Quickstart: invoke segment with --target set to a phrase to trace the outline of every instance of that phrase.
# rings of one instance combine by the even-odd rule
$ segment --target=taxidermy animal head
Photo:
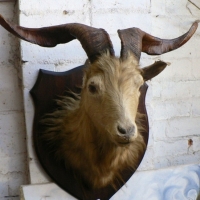
[[[143,68],[139,68],[139,62],[142,51],[150,55],[159,55],[177,49],[188,41],[197,29],[198,25],[198,21],[194,22],[189,31],[183,35],[175,39],[168,40],[154,37],[137,28],[131,28],[117,31],[121,40],[121,54],[119,58],[115,56],[112,43],[106,31],[81,24],[74,23],[42,28],[27,28],[11,24],[5,20],[0,15],[0,23],[3,27],[16,36],[29,42],[37,44],[44,47],[53,47],[59,44],[66,43],[78,38],[89,59],[87,68],[84,73],[81,95],[74,94],[70,97],[64,97],[56,102],[62,107],[49,115],[41,122],[48,126],[45,132],[45,139],[54,147],[56,147],[54,152],[57,157],[65,162],[67,167],[73,168],[83,181],[93,188],[100,188],[109,184],[114,185],[115,180],[120,178],[121,171],[126,168],[131,168],[135,169],[138,165],[139,157],[145,152],[145,144],[140,133],[141,128],[140,124],[141,116],[137,111],[140,92],[140,88],[146,81],[151,79],[160,73],[167,65],[164,61],[159,61],[149,66]]]

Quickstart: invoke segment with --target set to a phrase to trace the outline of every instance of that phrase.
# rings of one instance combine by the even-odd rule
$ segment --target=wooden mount
[[[82,200],[94,200],[98,199],[105,200],[110,199],[125,183],[121,181],[116,183],[116,190],[109,186],[99,189],[91,190],[87,188],[82,185],[76,180],[74,176],[73,171],[66,170],[64,164],[56,161],[49,151],[48,147],[41,138],[41,129],[39,121],[44,114],[52,112],[56,107],[55,100],[60,96],[65,95],[67,90],[70,90],[77,93],[80,93],[80,86],[82,85],[83,69],[86,67],[83,65],[74,69],[64,72],[53,72],[44,70],[40,70],[37,80],[34,86],[30,92],[34,101],[35,108],[35,112],[33,128],[33,137],[35,149],[36,153],[41,164],[47,173],[52,179],[56,183],[62,188],[69,193],[75,197]],[[145,105],[145,98],[146,92],[148,87],[146,83],[141,87],[141,94],[138,109],[139,112],[147,116]],[[143,126],[145,127],[145,131],[142,134],[147,145],[148,139],[149,130],[148,121],[148,117],[146,117]],[[135,170],[126,170],[122,172],[122,176],[125,182],[131,177]],[[143,157],[143,155],[140,159],[140,163]]]

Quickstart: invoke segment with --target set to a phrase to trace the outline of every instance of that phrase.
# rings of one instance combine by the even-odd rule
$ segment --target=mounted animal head
[[[108,138],[115,143],[121,145],[128,143],[135,139],[138,133],[137,128],[136,119],[138,103],[140,93],[139,89],[144,82],[151,79],[160,73],[167,65],[165,62],[159,61],[147,67],[141,69],[138,67],[141,54],[142,51],[150,55],[159,55],[177,49],[188,41],[197,29],[199,21],[194,22],[188,32],[178,38],[169,40],[157,38],[148,34],[137,28],[131,28],[117,31],[121,40],[121,54],[120,58],[115,57],[112,43],[107,32],[103,29],[99,29],[76,23],[67,24],[49,27],[39,28],[27,28],[11,24],[0,15],[0,24],[11,33],[23,40],[45,47],[53,47],[59,44],[67,43],[75,39],[79,40],[89,59],[88,67],[85,73],[83,83],[83,88],[81,96],[81,105],[90,119],[98,130],[106,130]]]

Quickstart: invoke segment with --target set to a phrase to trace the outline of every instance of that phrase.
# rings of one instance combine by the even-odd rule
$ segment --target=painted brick
[[[18,155],[16,151],[16,154],[13,156],[10,155],[6,157],[4,156],[5,157],[0,157],[1,161],[0,172],[0,174],[6,175],[7,173],[18,172],[26,172],[26,161],[27,163],[26,156],[26,152],[24,149],[24,153],[19,153]],[[21,185],[23,182],[22,180],[22,182]]]
[[[30,184],[43,183],[45,183],[50,182],[50,178],[46,175],[46,173],[42,167],[41,166],[36,155],[34,145],[32,139],[32,125],[34,117],[34,113],[33,111],[31,112],[26,112],[25,114],[26,118],[27,140],[27,146],[28,162],[27,162],[29,169],[30,173],[29,174],[29,178]]]
[[[171,155],[176,156],[186,154],[187,154],[188,150],[188,140],[186,139],[178,139],[180,140],[170,141],[164,141],[154,142],[154,155],[156,159],[160,157],[173,156]]]
[[[148,147],[151,147],[149,148],[153,147],[154,141],[152,130],[151,124],[152,125],[151,123],[150,125],[149,129],[150,127],[149,134],[148,143]]]
[[[70,23],[81,23],[88,24],[90,23],[89,20],[87,12],[82,11],[76,12],[73,15],[69,13],[70,14],[63,14],[66,12],[63,9],[55,13],[53,12],[47,12],[46,14],[42,13],[38,15],[34,13],[33,14],[29,13],[31,14],[22,13],[20,16],[20,25],[32,28],[38,28],[43,27],[56,25]]]
[[[178,84],[180,85],[182,83],[183,86],[185,82],[183,82],[183,80],[186,81],[193,80],[197,79],[194,76],[193,71],[198,72],[198,71],[193,70],[193,69],[195,65],[193,60],[185,58],[181,59],[177,59],[172,61],[161,73],[152,80],[153,84],[155,82],[154,88],[156,84],[158,85],[156,86],[160,85],[160,88],[164,84],[166,84],[170,81],[175,83],[173,84],[176,84],[176,82],[182,82]],[[165,60],[164,58],[165,63],[166,62],[170,61],[169,59]],[[162,82],[163,84],[160,84]],[[156,82],[160,82],[158,83]],[[157,87],[155,88],[157,89]]]
[[[100,13],[94,13],[92,16],[92,22],[93,26],[100,28],[102,28],[102,27],[110,34],[116,34],[118,29],[123,29],[133,27],[137,27],[147,32],[151,32],[151,16],[145,13],[144,14],[140,14],[132,12],[129,13],[121,11],[121,12],[115,11],[117,12],[110,13],[112,12]]]
[[[12,195],[13,196],[17,197],[19,195],[19,186],[22,184],[23,180],[23,173],[21,172],[15,171],[13,172],[8,174],[8,184],[9,182],[8,189],[8,197],[9,195],[12,199]],[[16,199],[17,198],[13,199],[16,200]],[[16,187],[17,185],[18,187]]]
[[[117,33],[110,35],[110,38],[113,44],[113,46],[115,53],[116,56],[120,57],[121,47],[121,41]]]
[[[192,149],[195,155],[197,152],[197,155],[200,150],[200,144],[199,146],[200,142],[200,137],[198,137],[199,134],[196,135],[198,136],[194,136],[189,139],[192,139],[193,141]]]
[[[26,111],[25,114],[26,131],[27,133],[26,140],[27,138],[27,149],[28,159],[33,160],[31,159],[37,160],[36,153],[35,155],[35,150],[33,145],[32,136],[32,127],[34,116],[34,110],[31,106],[32,110],[33,111]]]
[[[86,57],[82,57],[84,58],[81,58],[77,60],[65,60],[63,63],[62,61],[55,64],[55,71],[58,72],[68,71],[69,70],[75,68],[79,66],[84,65],[84,62],[85,64],[87,58]]]
[[[171,163],[171,166],[175,166],[187,164],[188,165],[194,163],[199,163],[198,161],[200,156],[200,152],[199,151],[193,154],[185,154],[177,156],[171,156],[167,158],[170,159]]]
[[[106,1],[106,3],[102,0],[93,0],[92,3],[92,4],[94,11],[98,11],[99,9],[103,10],[110,9],[119,9],[121,10],[126,9],[130,9],[134,11],[141,12],[141,11],[146,12],[148,12],[150,8],[150,0],[146,0],[136,1],[133,2],[132,0],[123,1],[111,0]]]
[[[1,112],[0,119],[0,129],[2,133],[12,133],[16,132],[17,129],[18,131],[18,127],[23,127],[22,130],[22,132],[24,128],[23,126],[24,120],[22,115],[22,117],[20,116],[19,118],[19,114],[21,113],[15,112]]]
[[[191,81],[191,85],[191,89],[190,87],[191,93],[191,98],[195,99],[193,98],[199,98],[200,97],[200,93],[198,88],[200,87],[200,80],[196,80],[197,81],[193,82],[193,85]]]
[[[154,169],[169,168],[167,167],[173,166],[172,163],[172,157],[170,156],[164,156],[162,157],[157,158],[155,159],[154,157]]]
[[[191,0],[191,2],[188,1],[187,5],[186,6],[191,15],[198,18],[199,14],[199,7],[200,9],[199,1],[197,0]]]
[[[17,89],[10,90],[6,89],[0,89],[0,97],[1,95],[0,102],[0,109],[2,112],[9,111],[22,111],[23,109],[23,103],[21,94],[21,90],[19,88]],[[23,115],[23,112],[21,112],[21,115]]]
[[[192,103],[191,111],[192,117],[200,117],[200,106],[199,101],[200,103],[200,98],[196,98],[191,101],[192,102],[191,105]]]
[[[195,79],[199,80],[200,78],[200,58],[194,58],[192,64],[193,64],[192,67],[192,75],[194,78]]]
[[[173,17],[169,16],[162,15],[162,16],[153,17],[152,32],[151,34],[160,38],[169,39],[176,37],[180,35],[179,28],[180,24],[180,20],[178,17],[175,21]]]
[[[4,175],[0,173],[0,181],[1,179],[0,184],[0,198],[5,199],[5,196],[8,196],[8,176],[6,175]]]
[[[155,56],[153,57],[147,54],[142,52],[141,55],[141,57],[139,65],[141,68],[148,66],[152,64],[156,61],[160,60],[161,59],[157,56]]]
[[[165,9],[166,7],[166,1],[152,0],[151,1],[151,11],[152,15],[156,16],[163,15],[161,16],[166,15]]]
[[[167,141],[168,139],[166,133],[166,129],[168,125],[168,121],[166,120],[154,120],[151,126],[150,130],[150,134],[151,134],[153,138],[153,143],[154,141],[158,141],[162,140],[161,141],[165,140]]]
[[[15,38],[9,34],[3,29],[0,29],[0,33],[1,37],[0,41],[1,49],[0,64],[5,66],[5,65],[9,66],[13,66],[11,64],[12,61],[10,52],[14,51],[13,50],[13,45],[11,44],[12,43],[17,43],[16,42],[16,38]],[[11,43],[10,43],[7,42],[10,41]]]
[[[154,157],[154,149],[148,146],[147,151],[146,151],[143,159],[137,170],[138,171],[143,171],[147,169],[150,170],[150,169],[154,169],[153,161]]]
[[[200,8],[200,2],[197,0],[191,0],[192,3],[195,4],[194,8],[195,6]]]
[[[2,64],[1,66],[0,64],[0,71],[1,71],[0,75],[0,79],[2,83],[1,82],[0,89],[7,89],[5,90],[14,89],[12,88],[17,89],[19,90],[19,87],[21,90],[19,83],[18,77],[18,73],[16,69],[11,66],[11,63],[10,66],[6,64]],[[3,55],[2,57],[4,58]]]
[[[177,1],[171,0],[166,0],[165,3],[166,16],[167,15],[175,15],[175,16],[179,15],[188,16],[186,15],[191,15],[189,11],[187,9],[186,5],[188,1],[189,0],[175,0]]]
[[[35,160],[30,160],[29,163],[29,170],[31,170],[30,177],[30,182],[31,184],[46,183],[50,182],[51,180],[44,170],[43,169],[40,164],[39,161]]]
[[[16,132],[4,133],[1,127],[1,132],[0,137],[1,135],[0,148],[0,157],[12,157],[17,156],[23,153],[26,153],[26,149],[24,148],[19,148],[22,147],[22,142],[24,147],[25,140],[24,136],[25,135],[20,133],[22,132]]]
[[[13,199],[9,196],[19,196],[19,186],[27,183],[27,175],[26,170],[27,165],[26,161],[26,157],[25,130],[24,122],[23,105],[21,86],[20,67],[18,66],[19,56],[19,51],[18,40],[6,31],[0,26],[0,44],[1,48],[0,53],[0,97],[0,161],[0,199]],[[17,20],[15,2],[0,2],[0,14],[7,19],[16,23]],[[17,198],[12,198],[17,200]]]
[[[65,65],[71,61],[69,60],[74,60],[74,62],[79,63],[87,58],[87,57],[81,45],[78,41],[73,41],[67,44],[61,44],[53,48],[43,48],[33,44],[30,44],[26,42],[22,42],[22,47],[23,47],[21,52],[22,54],[22,60],[40,64],[51,64],[60,65],[65,64]]]
[[[186,117],[190,115],[190,104],[184,101],[169,101],[165,100],[167,101],[154,101],[153,105],[152,103],[152,108],[154,111],[153,116],[154,120],[158,120],[169,119],[179,117]]]
[[[153,82],[152,88],[153,96],[153,100],[160,99],[157,101],[175,100],[186,100],[191,97],[192,93],[191,88],[191,84],[192,86],[195,82],[186,81],[184,82],[170,82],[172,81],[166,82],[164,80],[162,84],[159,83],[161,82]]]
[[[9,19],[13,19],[13,12],[15,11],[14,2],[9,3],[5,2],[1,2],[0,11],[1,15],[2,15]]]
[[[78,10],[82,10],[88,3],[88,1],[86,0],[80,0],[72,1],[66,0],[68,1],[63,1],[45,0],[40,0],[36,1],[32,0],[29,0],[29,3],[26,2],[26,0],[19,0],[19,4],[20,10],[24,10],[25,11],[29,10],[33,10],[33,7],[35,11],[43,11],[43,12],[55,10],[65,9]]]
[[[49,177],[47,176],[42,167],[41,167],[37,157],[35,151],[33,144],[32,137],[32,126],[34,117],[34,113],[33,104],[32,107],[32,111],[26,111],[25,114],[26,123],[27,139],[27,145],[28,163],[30,173],[29,175],[30,179],[30,183],[32,184],[39,183],[46,183],[50,181]]]
[[[151,81],[147,81],[146,83],[148,87],[146,95],[146,97],[145,101],[146,107],[150,107],[151,109],[151,101],[153,98],[152,85],[152,81],[150,80]]]
[[[171,119],[166,128],[166,135],[169,137],[175,137],[173,138],[179,137],[195,135],[199,135],[200,133],[200,125],[199,120],[200,122],[200,117],[196,118],[184,117],[183,118],[179,118]]]

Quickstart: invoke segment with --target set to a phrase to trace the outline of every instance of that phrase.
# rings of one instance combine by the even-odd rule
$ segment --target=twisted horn
[[[114,56],[114,52],[112,43],[107,32],[103,29],[99,29],[84,25],[83,24],[73,23],[41,28],[27,28],[15,25],[7,21],[0,15],[0,24],[8,31],[23,40],[45,47],[53,47],[59,44],[67,43],[77,38],[80,42],[88,57],[91,62],[94,62],[97,58],[103,51],[108,50],[112,56]]]
[[[118,30],[118,33],[121,40],[121,58],[125,60],[128,56],[128,52],[132,52],[135,56],[139,63],[140,55],[141,57],[141,52],[144,52],[150,55],[159,55],[176,49],[180,47],[188,41],[192,36],[195,32],[197,28],[200,21],[200,20],[196,20],[192,25],[188,32],[177,38],[173,39],[161,39],[144,32],[141,30],[137,28],[131,28],[122,30]]]

